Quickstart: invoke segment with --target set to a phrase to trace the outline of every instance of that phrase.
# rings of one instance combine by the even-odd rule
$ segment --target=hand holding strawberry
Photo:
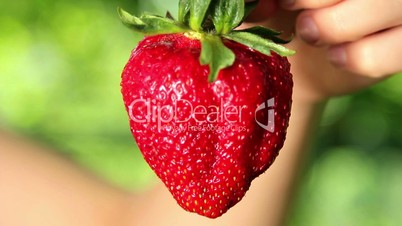
[[[290,59],[295,77],[294,97],[306,101],[314,101],[326,99],[333,96],[347,94],[365,88],[382,80],[394,74],[402,71],[402,65],[400,61],[402,54],[402,6],[400,1],[393,0],[385,2],[373,0],[368,1],[364,0],[349,1],[343,0],[327,0],[321,1],[301,0],[289,1],[261,0],[257,9],[252,14],[249,22],[255,22],[287,32],[296,34],[290,46],[288,46],[303,54],[298,54]],[[266,7],[270,7],[276,3],[275,12],[267,13]]]
[[[285,56],[294,53],[277,43],[286,43],[277,36],[281,33],[261,27],[233,31],[255,4],[245,4],[243,0],[231,1],[189,1],[181,0],[180,4],[178,22],[171,18],[145,14],[140,17],[135,17],[120,9],[119,13],[123,22],[130,27],[148,35],[133,52],[122,74],[122,94],[130,119],[131,130],[145,159],[169,190],[180,206],[187,210],[212,218],[220,216],[242,199],[249,188],[252,180],[265,171],[272,163],[283,145],[290,115],[293,82],[290,72],[290,66]]]

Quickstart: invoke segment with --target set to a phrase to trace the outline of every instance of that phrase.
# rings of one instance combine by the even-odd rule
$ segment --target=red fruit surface
[[[200,41],[189,38],[182,34],[147,36],[133,52],[123,72],[121,85],[124,102],[130,118],[131,131],[146,161],[166,186],[181,207],[188,211],[212,218],[219,217],[231,207],[240,201],[250,187],[251,181],[265,171],[272,163],[283,145],[290,115],[292,88],[293,84],[290,72],[290,65],[286,58],[273,53],[269,56],[262,54],[243,45],[229,40],[224,40],[224,44],[235,53],[236,59],[232,66],[221,70],[216,81],[208,83],[209,67],[199,63],[201,47]],[[271,106],[255,111],[262,105],[271,99]],[[260,125],[269,125],[268,130]]]

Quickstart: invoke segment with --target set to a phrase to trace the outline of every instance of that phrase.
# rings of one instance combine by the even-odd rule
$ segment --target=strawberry
[[[243,198],[252,181],[266,170],[272,164],[284,142],[290,114],[293,82],[289,63],[286,57],[294,52],[278,44],[286,42],[276,37],[281,33],[260,27],[234,31],[253,5],[240,0],[194,1],[181,0],[179,6],[179,20],[146,14],[137,18],[119,8],[119,13],[123,22],[130,27],[147,35],[136,47],[123,71],[121,84],[124,103],[129,116],[131,131],[145,159],[156,174],[164,183],[179,205],[186,210],[211,218],[219,217]]]

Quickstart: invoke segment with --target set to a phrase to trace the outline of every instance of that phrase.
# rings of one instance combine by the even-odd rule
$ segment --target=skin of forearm
[[[72,162],[41,146],[9,134],[0,131],[0,225],[13,226],[81,226],[125,225],[125,213],[128,209],[128,203],[127,194],[112,187],[102,182],[82,169]]]

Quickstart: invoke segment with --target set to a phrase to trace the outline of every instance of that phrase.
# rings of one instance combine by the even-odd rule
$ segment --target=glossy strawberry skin
[[[272,164],[284,142],[290,114],[293,81],[289,64],[286,58],[273,53],[269,56],[264,55],[245,46],[229,40],[224,40],[225,45],[235,53],[237,59],[231,67],[221,70],[216,81],[208,83],[209,67],[199,63],[201,45],[198,40],[188,38],[182,34],[147,36],[133,52],[123,72],[121,85],[124,102],[130,118],[131,131],[146,161],[169,190],[180,206],[188,211],[212,218],[219,217],[231,207],[241,200],[250,186],[252,180],[261,174]],[[269,109],[274,110],[274,130],[268,131],[256,123],[268,124]],[[256,109],[270,99],[274,105],[269,108],[261,110],[256,113]]]

